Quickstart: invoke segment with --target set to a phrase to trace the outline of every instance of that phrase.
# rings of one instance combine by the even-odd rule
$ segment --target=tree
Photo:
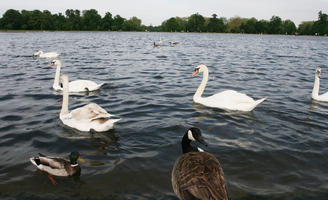
[[[16,10],[12,9],[8,9],[4,14],[1,20],[1,27],[3,27],[5,29],[13,30],[17,30],[21,29],[22,23],[22,16],[20,12]]]
[[[261,21],[257,21],[255,25],[256,33],[267,34],[269,31],[269,22],[265,20],[259,20]]]
[[[69,9],[65,11],[66,19],[65,29],[68,30],[82,30],[82,20],[81,15],[79,10],[78,10]]]
[[[222,18],[218,19],[216,14],[214,14],[213,13],[212,18],[209,19],[209,22],[207,26],[207,31],[210,32],[225,32],[226,28],[226,27]]]
[[[118,31],[122,30],[123,24],[125,20],[125,19],[120,16],[121,15],[116,15],[113,19],[113,21],[112,30],[117,31]]]
[[[144,30],[144,29],[141,24],[141,20],[134,16],[135,17],[133,17],[128,20],[124,21],[124,22],[122,26],[124,31],[140,31]]]
[[[188,18],[187,26],[187,30],[191,32],[203,32],[205,29],[205,20],[203,16],[197,13],[192,15]]]
[[[112,28],[113,21],[112,14],[110,12],[106,12],[105,16],[102,18],[101,23],[101,29],[104,30],[111,30]]]
[[[271,20],[270,18],[269,27],[269,33],[272,34],[281,34],[282,32],[282,21],[280,17],[276,16],[272,16]]]
[[[248,19],[242,18],[241,18],[237,16],[237,17],[230,18],[228,21],[227,26],[227,31],[233,33],[239,33],[243,31],[241,30],[240,27],[243,23],[246,23]]]
[[[328,34],[328,15],[324,13],[323,14],[321,10],[318,14],[318,20],[314,22],[313,27],[314,32],[320,34],[318,35],[323,35]]]
[[[241,26],[240,24],[240,29],[242,32],[254,34],[257,33],[256,27],[257,19],[253,18],[250,18],[252,19],[248,19],[246,22],[242,22]]]
[[[163,31],[172,32],[180,31],[182,30],[182,26],[181,28],[176,18],[173,17],[167,20],[162,23],[162,29]]]
[[[299,34],[304,35],[313,35],[314,33],[313,29],[314,21],[305,21],[307,22],[303,22],[299,25],[298,30]]]
[[[89,9],[91,10],[84,10],[83,13],[82,18],[83,30],[100,30],[101,18],[101,17],[98,13],[98,11],[94,9]]]
[[[286,20],[282,22],[282,33],[288,34],[290,35],[295,34],[297,30],[295,25],[294,22],[293,22],[290,20]]]
[[[66,30],[65,23],[66,25],[66,20],[65,16],[61,13],[57,13],[59,14],[55,14],[51,17],[53,18],[53,22],[54,30]]]

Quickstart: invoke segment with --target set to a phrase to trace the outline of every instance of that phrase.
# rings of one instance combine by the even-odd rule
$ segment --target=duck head
[[[70,164],[72,165],[76,165],[78,164],[77,161],[78,160],[82,162],[86,162],[80,157],[80,153],[75,151],[73,152],[71,152],[70,156],[69,154]]]

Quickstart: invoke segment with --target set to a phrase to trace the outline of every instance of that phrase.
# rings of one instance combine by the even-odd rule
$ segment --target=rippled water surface
[[[328,91],[328,37],[265,36],[261,35],[138,33],[93,33],[55,32],[51,33],[0,33],[0,199],[177,199],[171,187],[171,170],[175,161],[181,154],[180,140],[188,127],[195,126],[200,128],[209,146],[203,148],[220,159],[226,177],[229,195],[233,199],[328,199],[328,104],[310,101],[316,65],[323,67],[320,91]],[[99,134],[78,133],[61,125],[59,118],[62,96],[53,92],[52,87],[55,69],[49,66],[50,60],[32,58],[32,54],[39,49],[45,51],[58,51],[62,64],[62,73],[69,74],[70,80],[85,79],[106,83],[99,92],[87,95],[70,97],[70,110],[93,101],[122,119],[111,132]],[[193,103],[192,97],[203,76],[190,77],[194,69],[200,63],[206,64],[210,72],[209,80],[204,97],[226,89],[233,89],[247,94],[255,99],[269,97],[250,113],[232,112],[208,108]],[[79,151],[87,163],[81,163],[82,171],[80,178],[55,178],[59,185],[54,186],[44,173],[36,170],[28,160],[38,152],[65,157],[73,150]],[[164,45],[156,49],[151,45],[162,36]],[[170,46],[169,41],[178,41],[180,45]]]

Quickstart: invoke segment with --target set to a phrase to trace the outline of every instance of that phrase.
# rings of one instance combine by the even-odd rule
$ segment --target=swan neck
[[[204,91],[207,83],[208,81],[208,76],[209,74],[208,69],[204,69],[206,70],[203,73],[203,77],[202,81],[197,90],[193,98],[195,99],[193,100],[200,98]]]
[[[59,89],[60,87],[59,81],[60,77],[61,63],[58,63],[56,69],[55,77],[54,79],[53,88],[55,89]]]
[[[63,86],[63,97],[62,108],[60,114],[60,115],[64,115],[69,114],[68,106],[69,100],[69,94],[68,81],[64,81]]]
[[[314,85],[312,93],[312,98],[315,98],[319,96],[319,92],[320,82],[320,78],[316,76],[315,77]]]

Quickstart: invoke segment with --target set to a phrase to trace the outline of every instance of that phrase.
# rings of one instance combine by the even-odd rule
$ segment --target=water
[[[328,53],[328,38],[318,37],[271,36],[257,35],[148,33],[93,33],[56,32],[52,33],[0,33],[0,199],[177,199],[171,187],[170,174],[176,158],[181,155],[180,141],[187,128],[194,126],[200,127],[209,146],[205,150],[216,156],[221,162],[227,181],[229,194],[232,199],[328,199],[328,124],[327,120],[328,104],[312,101],[310,97],[313,86],[315,67],[322,66],[321,91],[328,91],[327,59]],[[62,96],[53,92],[52,87],[55,69],[49,66],[50,60],[33,58],[31,54],[38,50],[59,52],[62,63],[62,73],[69,74],[70,80],[85,79],[106,83],[99,92],[84,96],[70,96],[70,110],[93,101],[122,119],[111,132],[100,134],[79,133],[63,127],[59,120]],[[251,113],[230,112],[217,109],[210,109],[193,103],[192,97],[203,76],[190,77],[194,69],[201,62],[209,67],[210,75],[204,97],[226,89],[233,89],[247,94],[256,99],[268,96],[266,100]],[[59,185],[53,186],[45,174],[38,171],[29,163],[29,158],[40,153],[65,157],[73,150],[78,150],[87,162],[81,164],[82,174],[80,178],[55,178]],[[161,36],[165,45],[159,48],[153,48],[152,41],[158,41]],[[179,41],[179,45],[172,47],[168,41]]]

